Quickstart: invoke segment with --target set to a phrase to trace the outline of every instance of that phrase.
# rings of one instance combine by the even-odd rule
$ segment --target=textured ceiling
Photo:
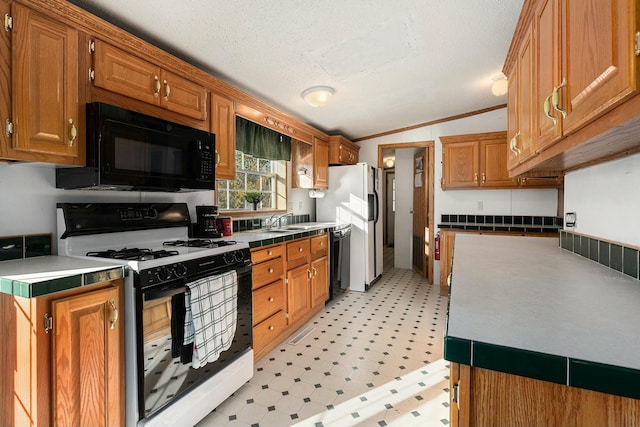
[[[273,1],[237,0],[71,0],[76,4],[140,37],[149,41],[261,100],[330,134],[342,134],[350,138],[358,138],[506,103],[506,96],[494,97],[490,90],[492,78],[501,71],[522,5],[523,0],[279,0]],[[332,86],[336,93],[326,107],[316,108],[306,105],[301,97],[302,91],[316,85]]]

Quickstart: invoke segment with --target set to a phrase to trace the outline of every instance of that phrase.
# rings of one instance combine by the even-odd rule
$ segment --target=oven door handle
[[[143,293],[143,297],[145,301],[150,301],[165,298],[171,297],[174,295],[186,292],[187,288],[186,286],[180,286],[180,287],[158,290],[147,290]]]

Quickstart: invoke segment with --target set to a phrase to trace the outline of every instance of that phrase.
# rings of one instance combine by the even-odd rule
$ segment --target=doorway
[[[397,239],[395,231],[389,231],[389,227],[395,230],[403,224],[412,224],[410,234],[413,269],[428,280],[430,284],[434,283],[433,273],[434,263],[431,250],[434,246],[434,220],[433,216],[434,206],[434,141],[421,141],[408,143],[384,144],[378,145],[378,166],[385,171],[385,199],[384,204],[387,210],[392,209],[393,215],[386,215],[384,235],[386,240],[385,245],[385,254],[388,253],[390,235],[393,235],[393,248],[398,251],[398,244],[402,244]],[[397,174],[389,166],[393,164],[397,150],[411,150],[413,161],[410,177],[405,177],[401,183],[396,181]],[[410,189],[413,196],[413,207],[405,212],[395,210],[395,189]]]

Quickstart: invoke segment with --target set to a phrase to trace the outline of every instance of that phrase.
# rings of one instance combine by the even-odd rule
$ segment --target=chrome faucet
[[[282,219],[287,216],[293,216],[293,212],[288,212],[278,216],[278,214],[273,214],[268,220],[266,225],[268,230],[269,229],[273,228],[273,227],[276,222],[278,223],[278,227],[282,227]]]

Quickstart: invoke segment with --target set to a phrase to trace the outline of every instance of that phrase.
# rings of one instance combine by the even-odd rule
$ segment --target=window
[[[255,157],[236,149],[235,155],[236,171],[234,180],[217,180],[217,193],[219,210],[244,211],[253,210],[253,205],[244,198],[245,192],[258,192],[263,194],[262,201],[257,204],[257,210],[279,210],[286,209],[286,192],[287,184],[286,180],[287,162],[283,160],[271,160]]]

